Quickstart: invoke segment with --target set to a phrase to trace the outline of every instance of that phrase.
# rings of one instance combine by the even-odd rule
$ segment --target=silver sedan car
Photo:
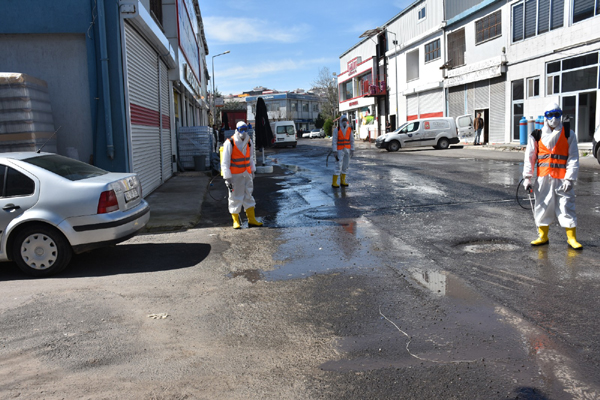
[[[24,152],[20,153],[0,153],[0,231],[0,261],[14,261],[23,272],[35,276],[47,276],[63,270],[70,262],[72,255],[96,248],[118,243],[133,236],[146,225],[150,216],[148,203],[142,199],[141,185],[135,173],[112,173],[73,159],[49,153]]]

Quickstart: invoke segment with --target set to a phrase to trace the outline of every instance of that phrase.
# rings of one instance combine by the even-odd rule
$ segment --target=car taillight
[[[110,191],[105,191],[101,193],[98,204],[97,212],[98,214],[109,213],[115,211],[119,209],[118,201],[114,190],[108,190]]]

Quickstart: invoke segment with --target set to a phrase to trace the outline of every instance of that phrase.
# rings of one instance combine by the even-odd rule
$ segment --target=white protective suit
[[[575,197],[573,185],[577,178],[579,167],[579,155],[576,134],[571,130],[568,139],[569,150],[566,165],[566,171],[564,179],[556,179],[549,175],[537,177],[537,182],[533,185],[535,198],[535,206],[534,211],[536,226],[541,227],[548,226],[557,218],[562,228],[575,228],[577,224],[575,208]],[[541,131],[540,141],[550,150],[554,148],[560,137],[563,126],[560,118],[544,119],[544,125]],[[530,134],[524,158],[523,176],[525,187],[532,179],[537,161],[539,142]],[[545,111],[560,109],[557,104],[553,103],[547,106]]]
[[[246,210],[254,207],[256,202],[253,196],[253,180],[256,169],[254,157],[253,144],[247,132],[240,133],[237,129],[232,137],[235,146],[244,154],[246,154],[246,148],[250,145],[250,162],[251,174],[246,171],[239,174],[232,174],[230,167],[233,147],[230,140],[225,140],[221,168],[224,180],[230,183],[233,190],[229,190],[228,205],[228,209],[231,214],[240,214],[242,207]]]
[[[354,155],[355,146],[354,139],[354,135],[353,131],[350,135],[350,149],[345,148],[341,150],[337,150],[338,136],[338,132],[339,128],[336,128],[332,134],[332,149],[333,153],[336,157],[336,161],[334,175],[339,175],[341,174],[346,175],[349,167],[349,162],[350,158]],[[340,120],[340,127],[344,133],[349,125],[348,120],[346,116],[342,116]]]

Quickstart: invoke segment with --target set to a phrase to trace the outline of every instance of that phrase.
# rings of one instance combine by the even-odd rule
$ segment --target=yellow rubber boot
[[[576,229],[575,227],[573,228],[565,228],[567,236],[567,242],[570,246],[572,248],[578,250],[583,248],[583,247],[578,241],[577,243],[576,234]]]
[[[246,209],[246,215],[248,219],[248,224],[252,226],[261,226],[264,224],[256,220],[255,215],[255,211],[254,207],[253,207]]]
[[[241,227],[240,217],[239,214],[231,214],[233,219],[233,228],[236,229],[240,229]]]
[[[337,188],[341,187],[338,184],[338,175],[333,175],[332,186],[332,187]]]
[[[544,245],[549,243],[548,233],[549,229],[549,226],[539,226],[538,228],[539,236],[537,239],[531,242],[531,245],[534,246]]]
[[[341,174],[341,186],[349,186],[347,182],[346,181],[346,174]]]

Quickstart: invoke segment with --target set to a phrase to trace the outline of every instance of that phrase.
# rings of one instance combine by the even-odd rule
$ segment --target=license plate
[[[133,200],[139,197],[139,194],[137,189],[135,188],[125,192],[125,198],[126,202],[132,201]]]
[[[283,141],[286,139],[282,138],[278,138],[277,141]]]

